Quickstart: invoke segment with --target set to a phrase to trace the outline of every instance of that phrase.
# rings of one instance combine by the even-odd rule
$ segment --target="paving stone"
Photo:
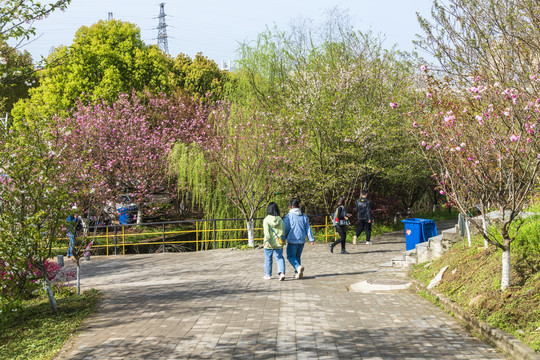
[[[350,255],[330,254],[325,243],[305,247],[302,259],[305,270],[304,280],[294,280],[292,268],[287,264],[285,281],[263,280],[264,254],[262,250],[234,251],[225,249],[202,252],[101,257],[97,256],[82,264],[82,289],[95,288],[102,290],[106,295],[97,314],[93,317],[71,347],[64,350],[61,359],[109,359],[113,358],[138,359],[276,359],[504,359],[503,355],[471,336],[454,319],[432,304],[408,290],[368,293],[349,292],[346,287],[358,282],[376,278],[406,278],[404,270],[380,268],[379,264],[402,254],[405,249],[404,235],[400,232],[374,238],[371,245],[348,245]]]

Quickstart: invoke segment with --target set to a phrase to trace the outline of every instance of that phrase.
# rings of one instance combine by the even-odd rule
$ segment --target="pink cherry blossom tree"
[[[166,193],[174,195],[176,183],[168,176],[168,154],[176,142],[201,142],[207,130],[206,111],[199,103],[186,96],[180,95],[169,97],[163,94],[142,96],[121,94],[116,102],[111,105],[105,102],[89,105],[79,102],[73,116],[66,119],[57,119],[58,126],[66,130],[63,132],[66,149],[65,167],[74,166],[78,169],[77,175],[78,181],[72,190],[74,201],[78,207],[99,213],[107,201],[112,201],[121,194],[128,194],[141,210],[146,202],[151,201],[151,195],[158,193]],[[142,221],[141,211],[139,211],[138,222]]]
[[[415,115],[413,130],[437,180],[441,193],[446,195],[464,215],[469,214],[472,208],[481,207],[483,223],[472,222],[479,230],[486,242],[496,246],[502,250],[502,264],[501,289],[506,289],[510,284],[510,245],[516,237],[521,224],[520,215],[532,193],[537,180],[540,161],[540,140],[538,136],[540,98],[533,97],[516,89],[502,87],[498,83],[479,77],[473,78],[473,85],[466,89],[458,90],[454,87],[428,76],[429,96]],[[499,210],[501,220],[488,227],[484,225],[488,222],[486,213],[490,207]]]
[[[225,103],[218,103],[211,113],[210,121],[212,125],[213,135],[194,146],[189,147],[181,145],[176,148],[172,158],[172,167],[178,175],[180,189],[189,189],[193,194],[193,201],[202,206],[208,214],[216,203],[224,202],[237,208],[245,218],[248,232],[248,246],[254,247],[254,227],[253,220],[256,212],[268,203],[295,169],[292,163],[293,155],[298,146],[303,143],[304,135],[289,136],[284,126],[286,120],[275,115]]]

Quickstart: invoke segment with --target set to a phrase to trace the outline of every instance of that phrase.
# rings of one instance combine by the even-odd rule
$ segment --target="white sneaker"
[[[271,276],[265,275],[263,278],[263,280],[270,280],[271,278]]]
[[[279,281],[284,281],[285,279],[285,275],[286,274],[282,273],[279,275]]]
[[[370,241],[366,241],[366,245],[370,245],[372,243]]]
[[[301,279],[303,278],[303,274],[304,268],[301,264],[298,268],[297,279]]]

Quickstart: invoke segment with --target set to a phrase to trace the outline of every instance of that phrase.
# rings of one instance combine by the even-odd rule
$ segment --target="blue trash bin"
[[[438,234],[435,222],[433,220],[417,218],[407,219],[401,221],[405,224],[405,229],[406,251],[411,250],[415,248],[417,244],[427,241],[430,238],[438,235]]]

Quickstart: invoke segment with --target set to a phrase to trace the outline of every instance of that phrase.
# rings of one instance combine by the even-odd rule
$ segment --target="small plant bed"
[[[0,308],[0,358],[5,359],[52,359],[67,340],[87,317],[95,311],[97,301],[101,294],[95,290],[89,290],[78,296],[70,288],[64,288],[55,295],[58,305],[58,312],[53,314],[46,296],[24,301],[15,301]]]
[[[512,265],[511,280],[511,287],[505,291],[501,291],[501,261],[502,251],[492,246],[487,249],[483,248],[480,236],[474,237],[471,248],[461,242],[457,243],[442,257],[430,263],[415,265],[411,273],[412,277],[427,285],[444,267],[448,266],[441,281],[435,289],[466,311],[480,320],[511,334],[536,351],[540,353],[540,281],[539,262],[540,252],[539,237],[540,221],[524,225],[519,237],[512,243],[511,252]]]

